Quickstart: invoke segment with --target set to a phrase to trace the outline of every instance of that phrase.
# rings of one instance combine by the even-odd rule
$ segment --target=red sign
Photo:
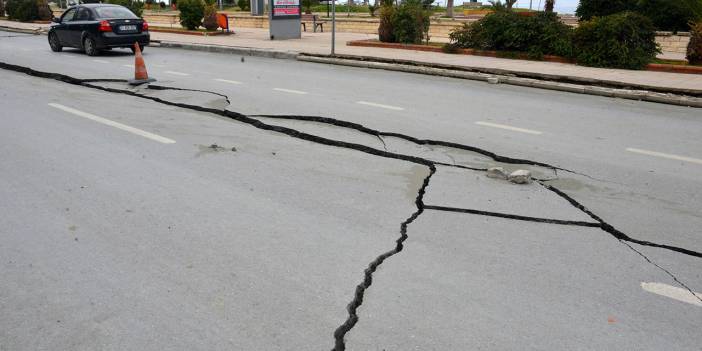
[[[272,13],[273,17],[289,17],[300,16],[300,0],[273,0],[273,9]]]

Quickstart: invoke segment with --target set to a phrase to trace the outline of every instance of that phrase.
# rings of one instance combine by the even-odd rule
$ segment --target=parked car
[[[150,37],[148,30],[148,23],[123,6],[107,4],[83,4],[68,8],[60,18],[54,18],[48,36],[48,40],[52,51],[59,52],[65,47],[72,47],[82,49],[90,56],[100,55],[101,50],[108,50],[114,48],[129,48],[134,52],[134,44],[138,42],[142,52],[145,46],[149,45]]]

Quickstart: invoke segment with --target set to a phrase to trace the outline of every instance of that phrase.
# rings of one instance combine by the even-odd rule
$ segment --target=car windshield
[[[123,7],[110,6],[108,7],[99,7],[95,8],[95,12],[96,12],[99,18],[105,18],[134,19],[139,18],[127,9]]]

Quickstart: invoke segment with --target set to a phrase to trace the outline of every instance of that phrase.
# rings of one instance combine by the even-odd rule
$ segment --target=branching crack
[[[515,158],[499,155],[493,152],[476,147],[452,142],[428,139],[421,139],[400,133],[379,131],[357,123],[340,120],[328,117],[314,116],[286,115],[254,115],[250,117],[258,117],[276,119],[283,119],[323,123],[345,128],[356,130],[370,135],[386,137],[393,137],[414,143],[418,145],[433,146],[439,146],[477,153],[490,158],[498,162],[514,164],[523,164],[543,167],[552,169],[556,169],[576,174],[580,173],[545,163],[523,159]],[[440,163],[431,161],[433,163],[438,164]],[[453,166],[449,164],[442,164],[444,165]]]
[[[357,309],[362,305],[365,292],[372,284],[373,274],[382,263],[388,258],[402,251],[404,241],[408,238],[407,231],[407,227],[424,211],[426,207],[423,202],[423,198],[431,177],[436,171],[435,166],[431,165],[429,167],[430,171],[429,175],[425,178],[422,185],[418,191],[418,195],[415,199],[415,203],[417,210],[400,225],[400,238],[396,240],[396,244],[395,248],[382,254],[370,263],[364,272],[364,280],[356,288],[354,298],[347,307],[349,315],[346,321],[334,331],[335,345],[332,351],[340,351],[345,350],[345,335],[354,327],[358,320]]]
[[[80,79],[61,74],[38,71],[25,67],[0,62],[0,68],[26,74],[32,76],[56,80],[75,85],[143,98],[167,105],[223,116],[252,126],[259,129],[277,132],[295,138],[329,146],[350,149],[381,157],[403,160],[428,167],[430,172],[419,189],[415,201],[417,210],[400,225],[400,237],[396,241],[395,247],[374,259],[365,270],[363,281],[357,286],[353,300],[348,304],[347,309],[349,314],[345,322],[334,331],[335,342],[334,351],[345,350],[345,335],[356,325],[358,318],[357,310],[362,305],[365,292],[372,284],[373,274],[386,259],[402,251],[404,242],[408,237],[406,228],[426,210],[458,212],[551,224],[590,227],[598,227],[607,232],[641,256],[648,262],[659,268],[692,293],[690,289],[671,273],[659,266],[633,247],[628,242],[664,249],[696,257],[702,258],[702,253],[682,248],[635,239],[614,228],[574,199],[558,189],[545,183],[546,180],[538,181],[543,187],[554,192],[574,206],[590,216],[595,222],[571,221],[523,216],[477,210],[425,205],[423,199],[431,177],[435,174],[437,165],[481,171],[485,169],[438,162],[419,157],[389,152],[382,137],[396,137],[420,145],[448,147],[478,153],[499,162],[514,164],[525,164],[550,168],[556,172],[559,170],[590,177],[581,173],[539,162],[503,156],[472,146],[450,142],[417,138],[399,133],[385,132],[372,129],[359,124],[326,117],[283,115],[259,115],[249,116],[229,110],[223,110],[165,100],[154,96],[140,94],[136,91],[111,88],[93,84],[97,82],[127,82],[119,79]],[[376,149],[365,145],[330,139],[299,131],[291,128],[264,123],[255,117],[319,122],[356,130],[376,137],[382,142],[384,150]],[[184,90],[211,93],[224,97],[229,104],[228,96],[217,93],[200,90],[176,88],[150,85],[148,89],[161,90]]]
[[[600,228],[613,236],[619,240],[630,242],[645,246],[660,248],[700,258],[702,258],[702,253],[687,249],[668,245],[655,243],[648,241],[636,239],[630,237],[602,219],[576,200],[565,193],[561,190],[545,183],[539,182],[542,186],[568,201],[572,205],[585,213],[600,224]]]
[[[179,88],[175,87],[161,86],[157,85],[149,84],[147,88],[153,90],[169,90],[188,91],[197,92],[208,93],[222,97],[226,100],[227,104],[227,105],[231,105],[231,103],[228,96],[227,95],[211,91],[194,89]]]
[[[425,205],[424,210],[431,210],[472,214],[504,218],[509,219],[534,222],[542,223],[588,227],[601,227],[600,223],[593,222],[577,221],[552,219],[517,215],[479,210],[430,205]]]

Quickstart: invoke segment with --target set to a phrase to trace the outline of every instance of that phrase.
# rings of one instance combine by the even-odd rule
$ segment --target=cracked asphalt
[[[43,36],[0,36],[0,198],[0,315],[0,350],[216,350],[223,349],[270,350],[554,350],[559,349],[698,350],[702,340],[702,242],[701,165],[695,162],[702,154],[699,111],[693,109],[440,78],[275,60],[200,53],[148,47],[145,56],[149,72],[160,80],[151,87],[132,88],[119,80],[129,78],[132,56],[116,51],[95,59],[73,52],[51,53]],[[485,176],[485,168],[530,169],[538,181],[521,186]],[[665,158],[640,151],[666,147]]]

